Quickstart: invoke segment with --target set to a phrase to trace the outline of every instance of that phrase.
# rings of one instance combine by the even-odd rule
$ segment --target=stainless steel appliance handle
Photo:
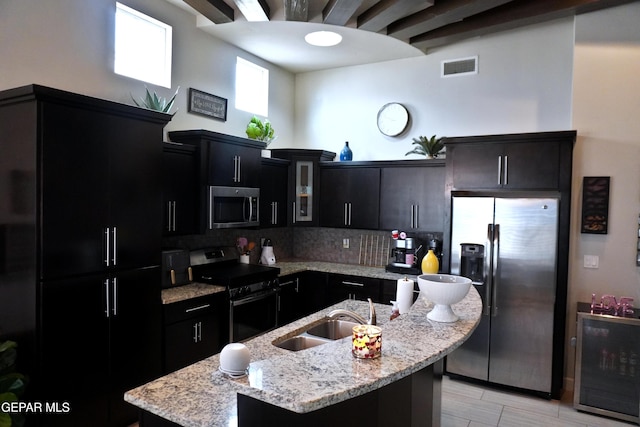
[[[188,313],[196,311],[210,307],[210,304],[206,304],[199,306],[186,309],[185,308],[185,313]]]
[[[246,297],[239,299],[235,300],[231,300],[231,306],[234,307],[261,300],[262,299],[270,298],[279,291],[276,289],[271,289],[263,293],[262,292],[257,295],[250,295]]]
[[[497,293],[499,289],[498,276],[499,278],[499,267],[500,245],[500,225],[496,224],[494,227],[493,254],[493,268],[492,273],[493,277],[492,284],[492,302],[491,315],[495,318],[498,314],[497,297]]]
[[[487,233],[487,246],[486,244],[487,251],[484,258],[484,269],[483,278],[486,285],[485,292],[485,303],[483,309],[483,315],[491,315],[491,307],[492,301],[491,297],[493,284],[493,281],[491,269],[492,245],[494,229],[493,224],[488,224]]]
[[[249,207],[248,213],[248,217],[243,217],[244,221],[249,221],[252,217],[253,212],[253,207],[250,196],[245,196],[243,202],[243,216],[247,211],[246,206],[247,202]]]

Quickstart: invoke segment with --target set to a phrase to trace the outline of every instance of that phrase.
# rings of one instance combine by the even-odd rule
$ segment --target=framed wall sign
[[[596,234],[607,234],[608,230],[608,215],[609,201],[610,177],[583,177],[583,184],[582,213],[581,233]]]
[[[194,113],[221,120],[226,121],[227,115],[227,99],[192,88],[190,88],[189,93],[188,112]]]

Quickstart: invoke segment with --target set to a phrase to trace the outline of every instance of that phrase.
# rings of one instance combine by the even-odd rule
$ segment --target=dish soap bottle
[[[340,153],[340,161],[351,161],[353,156],[352,151],[349,147],[349,143],[346,140],[345,145]]]
[[[421,269],[423,274],[434,274],[438,273],[439,267],[439,262],[437,256],[432,252],[434,251],[430,249],[423,259],[421,265]]]

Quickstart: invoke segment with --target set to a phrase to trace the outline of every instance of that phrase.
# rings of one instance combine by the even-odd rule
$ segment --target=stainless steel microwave
[[[259,204],[260,188],[216,186],[209,186],[208,201],[208,229],[250,227],[259,225]]]

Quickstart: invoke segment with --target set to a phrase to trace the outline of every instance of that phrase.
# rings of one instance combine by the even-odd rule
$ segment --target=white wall
[[[1,0],[0,5],[0,77],[0,90],[35,83],[132,105],[131,93],[138,97],[144,94],[145,83],[129,78],[113,74],[113,32],[115,0],[61,0],[51,1],[29,0]],[[235,59],[238,54],[270,70],[270,91],[269,118],[277,129],[279,143],[288,146],[293,142],[293,106],[294,78],[292,74],[217,39],[198,29],[195,16],[163,0],[122,0],[122,3],[173,26],[173,70],[172,89],[149,85],[150,89],[155,90],[162,96],[170,97],[177,87],[181,86],[176,105],[178,111],[165,130],[205,129],[246,138],[244,131],[252,115],[234,108]],[[226,122],[187,113],[187,99],[189,86],[228,99],[228,113]]]
[[[420,158],[414,155],[405,158],[405,153],[412,149],[412,138],[421,135],[455,136],[536,131],[566,130],[571,128],[571,92],[573,37],[573,19],[564,19],[472,40],[433,51],[424,57],[300,74],[296,75],[295,115],[297,144],[306,147],[339,152],[347,139],[354,153],[354,160],[378,160]],[[394,101],[407,106],[412,119],[407,130],[398,137],[385,137],[376,128],[376,114],[382,105]],[[440,78],[440,65],[442,60],[456,59],[479,55],[479,73],[475,75]]]
[[[635,265],[638,240],[638,216],[640,212],[640,91],[640,3],[635,2],[627,5],[577,17],[574,58],[573,105],[573,125],[578,131],[578,140],[574,149],[573,203],[570,262],[570,279],[568,336],[573,336],[575,332],[575,305],[577,301],[590,301],[592,292],[599,298],[604,294],[634,297],[636,307],[640,307],[640,268]],[[582,180],[583,176],[610,176],[609,229],[606,235],[580,234]],[[583,255],[598,255],[599,269],[583,268]],[[573,349],[568,348],[568,374],[573,372]]]

